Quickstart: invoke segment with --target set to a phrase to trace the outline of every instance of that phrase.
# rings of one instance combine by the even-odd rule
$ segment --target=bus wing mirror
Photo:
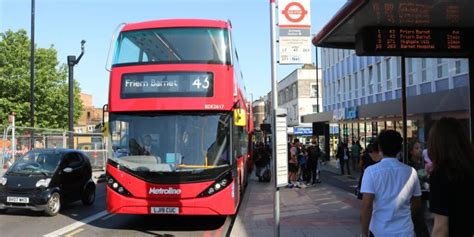
[[[246,126],[246,120],[247,122],[245,110],[239,108],[234,110],[234,124],[237,126]]]

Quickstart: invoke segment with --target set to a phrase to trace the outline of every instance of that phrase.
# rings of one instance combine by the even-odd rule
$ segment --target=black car
[[[80,200],[86,205],[92,205],[95,200],[95,184],[92,179],[92,169],[88,157],[83,153],[79,151],[67,149],[33,149],[23,156],[12,165],[0,179],[0,212],[4,212],[10,208],[28,209],[38,211],[42,211],[49,216],[54,216],[60,211],[61,205],[66,202],[72,202]]]

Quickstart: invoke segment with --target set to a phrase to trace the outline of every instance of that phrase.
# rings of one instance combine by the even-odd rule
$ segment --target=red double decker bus
[[[235,214],[246,179],[246,161],[250,147],[248,135],[251,131],[250,109],[246,101],[244,87],[236,50],[232,38],[230,22],[211,20],[185,19],[171,19],[128,24],[124,25],[117,38],[111,71],[108,109],[109,113],[110,153],[107,164],[107,210],[112,213],[148,214],[211,215],[230,215]]]

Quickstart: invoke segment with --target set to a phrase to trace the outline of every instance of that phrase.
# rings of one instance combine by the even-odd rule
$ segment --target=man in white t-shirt
[[[403,138],[402,140],[401,134],[393,130],[386,131],[382,131],[378,137],[380,151],[384,158],[378,163],[371,166],[366,169],[363,177],[360,191],[363,195],[361,214],[362,236],[369,236],[369,228],[371,236],[382,237],[406,237],[415,236],[413,223],[411,217],[412,211],[417,212],[421,203],[421,193],[419,181],[416,171],[411,167],[400,162],[395,156],[401,151]]]

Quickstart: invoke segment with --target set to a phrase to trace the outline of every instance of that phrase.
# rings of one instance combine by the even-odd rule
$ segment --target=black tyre
[[[95,200],[95,185],[93,184],[88,184],[84,191],[83,191],[81,200],[84,205],[88,205],[89,206],[93,204]]]
[[[45,215],[50,216],[54,216],[58,214],[60,210],[61,206],[61,198],[59,193],[57,192],[53,192],[46,205],[46,209],[44,211]]]

